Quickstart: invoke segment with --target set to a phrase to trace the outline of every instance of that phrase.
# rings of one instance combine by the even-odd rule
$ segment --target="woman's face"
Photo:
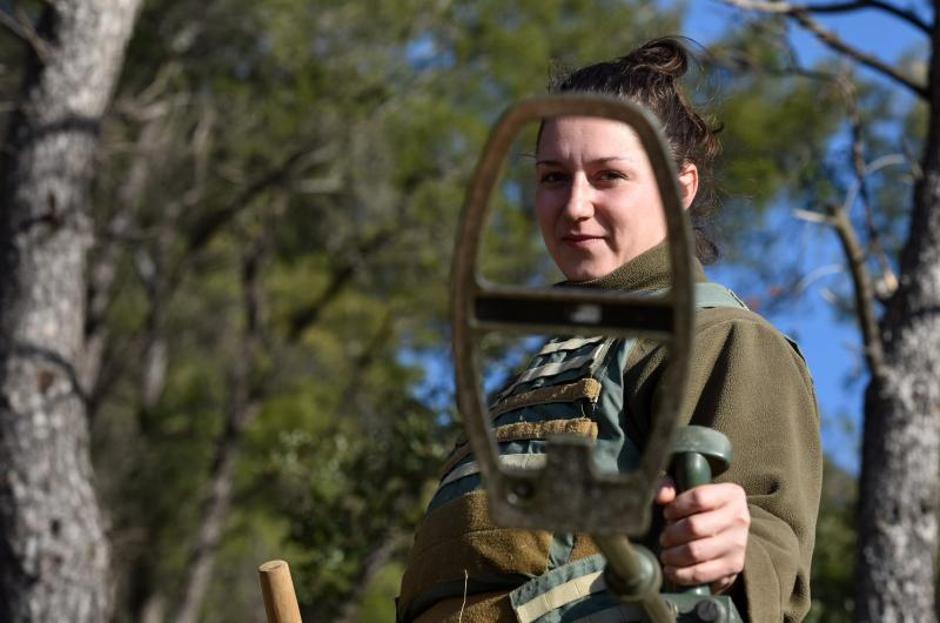
[[[542,235],[548,250],[558,267],[570,281],[583,281],[604,276],[661,242],[667,235],[661,199],[649,160],[634,131],[623,123],[609,119],[586,117],[564,117],[545,122],[537,148],[536,161],[537,175],[536,212]],[[697,172],[694,165],[688,165],[679,177],[685,206],[690,205],[697,186]]]

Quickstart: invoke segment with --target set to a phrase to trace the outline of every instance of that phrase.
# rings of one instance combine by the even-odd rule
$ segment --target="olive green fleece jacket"
[[[744,619],[758,623],[802,620],[809,608],[809,573],[821,484],[821,456],[819,440],[819,418],[811,381],[802,358],[777,330],[755,313],[735,308],[717,308],[697,311],[693,351],[682,422],[710,426],[725,433],[733,444],[732,466],[717,480],[739,483],[746,492],[752,517],[744,571],[730,590]],[[657,392],[671,389],[660,388],[665,352],[659,343],[640,338],[625,367],[624,426],[628,435],[642,448]],[[447,622],[484,623],[515,620],[504,591],[443,599],[415,619],[415,623]],[[666,245],[657,246],[601,279],[576,285],[641,291],[670,287],[669,260]],[[503,547],[507,541],[518,542],[518,558],[529,550],[537,553],[542,546],[531,543],[537,535],[516,534],[492,539],[487,547]],[[706,281],[701,264],[695,263],[695,280]],[[647,543],[654,545],[658,534],[654,526]],[[473,516],[466,522],[488,524],[482,518]]]
[[[819,435],[819,416],[812,381],[802,357],[774,327],[754,312],[732,308],[716,308],[697,311],[692,358],[681,422],[709,426],[726,434],[732,443],[733,457],[730,469],[715,481],[739,483],[746,492],[751,518],[744,570],[731,592],[743,616],[756,623],[802,620],[810,606],[810,569],[822,478],[822,458]],[[649,417],[663,370],[665,349],[654,341],[640,340],[627,363],[624,423],[628,434],[641,446],[648,429]],[[643,291],[670,287],[668,248],[660,244],[603,278],[577,285]],[[706,281],[701,265],[695,262],[695,280]]]

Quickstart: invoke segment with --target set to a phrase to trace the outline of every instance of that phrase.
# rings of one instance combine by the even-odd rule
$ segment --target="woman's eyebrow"
[[[597,158],[589,161],[586,163],[594,165],[599,164],[604,164],[615,161],[621,161],[631,163],[635,162],[635,159],[627,156],[612,156],[608,157]],[[536,161],[536,165],[556,166],[560,166],[563,164],[561,161],[549,159],[540,159]]]
[[[605,157],[599,158],[589,161],[589,164],[605,164],[609,162],[619,161],[631,163],[635,162],[634,158],[627,156],[613,156],[609,157]]]

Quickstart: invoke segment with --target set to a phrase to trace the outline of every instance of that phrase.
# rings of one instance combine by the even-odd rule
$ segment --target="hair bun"
[[[624,70],[632,72],[647,72],[664,76],[673,79],[678,79],[687,72],[689,65],[689,54],[685,46],[678,39],[671,37],[665,37],[650,41],[618,60]]]

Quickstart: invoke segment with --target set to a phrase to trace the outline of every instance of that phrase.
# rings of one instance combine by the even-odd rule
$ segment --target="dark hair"
[[[688,71],[690,53],[678,38],[666,37],[653,40],[620,58],[587,66],[554,78],[549,86],[549,92],[588,92],[608,95],[637,102],[645,106],[661,120],[675,163],[679,168],[690,163],[696,165],[699,173],[699,190],[689,210],[694,233],[696,255],[705,265],[718,259],[718,250],[706,221],[717,205],[712,175],[712,163],[721,151],[717,135],[721,128],[711,126],[692,107],[678,86],[678,79]]]

